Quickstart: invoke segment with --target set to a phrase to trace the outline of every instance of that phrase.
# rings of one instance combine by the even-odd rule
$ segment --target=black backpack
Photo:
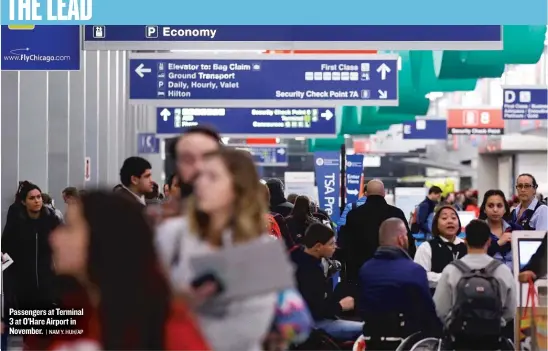
[[[456,299],[451,314],[451,321],[449,327],[449,332],[453,335],[463,335],[473,337],[501,336],[501,322],[503,314],[503,307],[501,297],[501,289],[499,281],[493,275],[496,270],[503,263],[497,260],[493,260],[485,267],[481,269],[470,269],[462,260],[457,260],[452,262],[463,274],[458,283],[456,289]]]

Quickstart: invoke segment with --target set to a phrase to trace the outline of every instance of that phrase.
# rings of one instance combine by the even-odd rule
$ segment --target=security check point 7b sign
[[[225,54],[214,57],[197,54],[133,54],[130,59],[130,100],[135,103],[143,103],[166,107],[181,107],[181,101],[186,101],[194,106],[263,108],[276,107],[332,107],[336,103],[340,103],[363,106],[398,106],[398,81],[397,56],[393,55],[271,55],[244,53],[242,54]]]

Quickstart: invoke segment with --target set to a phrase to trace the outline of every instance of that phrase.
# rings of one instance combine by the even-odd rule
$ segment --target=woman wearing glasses
[[[524,173],[518,176],[516,184],[516,189],[519,201],[518,205],[512,212],[512,221],[520,226],[525,230],[531,230],[548,231],[548,206],[537,199],[536,192],[538,185],[537,180],[530,174]]]

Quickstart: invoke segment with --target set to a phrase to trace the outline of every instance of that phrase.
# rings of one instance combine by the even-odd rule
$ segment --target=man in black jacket
[[[372,257],[379,246],[379,229],[382,222],[389,218],[398,218],[402,220],[408,230],[409,248],[408,253],[413,258],[416,250],[414,239],[410,232],[406,218],[402,210],[396,207],[389,205],[384,198],[385,194],[384,184],[379,180],[372,180],[367,184],[368,196],[366,203],[350,211],[347,216],[346,224],[341,229],[339,234],[338,243],[343,252],[344,259],[346,262],[346,280],[350,283],[357,283],[359,270],[364,263]]]
[[[531,258],[529,262],[524,266],[519,275],[519,280],[524,283],[528,282],[530,280],[535,280],[546,275],[547,271],[547,235],[545,234],[541,244],[535,253]]]
[[[299,290],[307,304],[314,319],[317,328],[321,329],[336,339],[343,341],[354,340],[362,333],[363,324],[358,322],[336,319],[344,311],[354,310],[354,299],[350,297],[344,297],[339,301],[333,294],[331,281],[325,274],[322,259],[331,257],[336,250],[335,235],[330,228],[320,223],[313,223],[308,227],[303,238],[304,248],[291,252],[292,258],[297,266],[296,276]]]

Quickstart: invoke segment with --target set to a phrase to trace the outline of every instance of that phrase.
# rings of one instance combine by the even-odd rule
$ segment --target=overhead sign
[[[336,151],[322,151],[314,153],[316,183],[318,188],[318,207],[327,212],[333,222],[337,223],[340,216],[340,154]]]
[[[504,98],[503,109],[503,119],[512,120],[539,120],[548,118],[548,88],[545,86],[524,86],[520,87],[503,87]]]
[[[84,43],[84,50],[224,50],[350,50],[355,49],[398,50],[502,50],[502,26],[496,25],[363,25],[222,25],[218,26],[158,25],[99,25],[85,26]]]
[[[453,135],[500,135],[504,134],[504,122],[501,109],[487,108],[456,108],[456,109],[447,109],[447,133]]]
[[[259,108],[170,108],[158,107],[157,112],[157,134],[177,134],[184,133],[188,128],[200,125],[208,125],[212,127],[224,136],[238,136],[242,137],[255,136],[272,136],[281,137],[285,136],[292,137],[298,136],[315,137],[332,137],[336,135],[336,121],[334,108]]]
[[[132,54],[129,65],[130,89],[129,97],[135,103],[143,103],[144,99],[150,104],[177,107],[181,107],[181,101],[188,101],[188,105],[207,107],[332,107],[337,103],[365,106],[398,106],[398,81],[397,56],[393,55],[267,55],[243,53],[235,55],[226,54],[217,59],[212,59],[211,55],[141,54]]]
[[[447,140],[447,120],[431,119],[416,119],[418,120],[403,123],[403,139],[410,140]]]
[[[287,145],[276,144],[278,145],[228,145],[232,147],[250,152],[253,157],[254,161],[257,166],[280,167],[287,167],[288,165]]]
[[[352,203],[357,201],[359,197],[360,191],[360,183],[361,177],[363,173],[364,162],[364,155],[360,154],[354,154],[352,155],[346,155],[346,203]]]
[[[160,139],[156,137],[155,133],[142,133],[138,135],[138,154],[158,154],[160,150]]]
[[[80,46],[81,42],[80,31],[80,26],[74,25],[13,25],[15,26],[1,25],[1,70],[7,70],[30,71],[63,71],[80,70]]]

